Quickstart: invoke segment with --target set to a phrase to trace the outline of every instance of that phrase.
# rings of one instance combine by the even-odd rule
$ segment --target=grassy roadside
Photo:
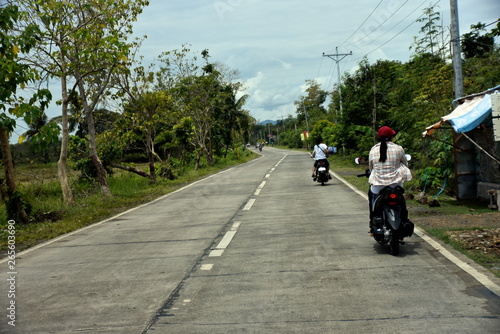
[[[29,200],[32,206],[32,213],[35,221],[25,225],[15,224],[16,250],[18,252],[43,242],[113,216],[128,209],[150,201],[161,196],[172,192],[190,183],[216,173],[222,170],[254,159],[258,156],[249,150],[243,150],[240,154],[229,159],[220,159],[213,166],[201,168],[197,171],[187,170],[175,180],[160,179],[156,184],[150,184],[148,179],[122,170],[116,170],[114,174],[107,179],[113,196],[108,198],[102,196],[99,191],[98,186],[94,184],[84,184],[77,182],[78,176],[77,172],[72,172],[70,179],[76,204],[72,206],[65,205],[62,200],[61,190],[57,177],[57,164],[41,165],[21,165],[16,167],[16,173],[18,188],[25,194],[29,194]],[[0,206],[0,259],[6,255],[9,231],[5,207],[2,202]],[[147,171],[147,165],[135,165]]]
[[[499,215],[487,207],[487,204],[476,201],[458,201],[454,198],[441,193],[438,198],[440,207],[431,207],[419,204],[416,200],[410,200],[407,202],[410,218],[424,231],[444,243],[449,245],[478,264],[484,267],[498,277],[500,277],[500,257],[494,254],[486,253],[482,250],[470,246],[481,243],[480,236],[482,235],[476,233],[476,240],[470,244],[466,244],[453,237],[459,235],[469,235],[474,238],[472,231],[481,230],[491,230],[500,228],[500,225],[482,224],[493,215]],[[354,164],[354,157],[350,158],[343,158],[334,155],[330,160],[333,170],[341,177],[363,192],[368,192],[368,186],[367,179],[363,177],[359,179],[356,175],[361,174],[366,170],[367,166],[361,166]],[[452,220],[464,219],[464,217],[478,218],[485,217],[481,219],[474,219],[478,225],[470,226],[461,226]],[[419,192],[416,186],[416,182],[411,181],[405,184],[406,192],[417,196]],[[432,222],[427,224],[420,223],[420,222]],[[439,224],[432,223],[440,220]]]

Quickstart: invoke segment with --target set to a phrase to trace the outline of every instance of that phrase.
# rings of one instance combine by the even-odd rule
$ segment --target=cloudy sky
[[[371,62],[381,59],[408,61],[411,55],[410,47],[423,24],[415,21],[423,14],[423,9],[432,5],[440,12],[445,28],[450,25],[450,0],[353,0],[347,1],[323,0],[150,0],[150,4],[141,15],[135,25],[135,34],[148,36],[140,50],[149,64],[162,52],[181,48],[182,44],[190,44],[192,51],[198,52],[208,48],[212,61],[218,61],[239,72],[241,82],[245,84],[250,97],[245,107],[259,121],[280,119],[295,114],[294,103],[302,94],[306,80],[317,80],[327,92],[339,81],[336,62],[324,55],[353,53],[339,62],[340,74],[353,71],[360,60],[366,55]],[[460,34],[468,32],[471,24],[482,23],[489,24],[500,18],[500,0],[458,0]]]
[[[244,83],[249,98],[245,107],[257,121],[276,120],[295,114],[294,102],[304,95],[305,80],[317,80],[325,91],[330,91],[337,82],[339,73],[353,72],[361,59],[366,55],[371,63],[381,59],[408,61],[411,55],[410,47],[423,24],[415,21],[422,15],[423,9],[432,5],[440,12],[445,28],[450,26],[450,0],[294,0],[150,0],[150,4],[139,17],[134,29],[137,36],[147,35],[140,52],[145,58],[145,65],[152,63],[162,52],[180,49],[184,43],[191,45],[191,50],[198,53],[205,49],[209,50],[211,60],[223,63],[240,74],[240,82]],[[458,0],[460,34],[468,33],[471,25],[479,22],[490,24],[500,18],[500,0]],[[17,142],[18,136],[27,130],[27,126],[19,119],[18,125],[11,138],[11,142]],[[334,60],[323,56],[337,53],[337,47],[339,54],[353,53],[339,62],[340,72]],[[60,107],[53,103],[48,111],[49,118],[60,115]],[[51,86],[55,101],[60,99],[59,84],[54,82]]]

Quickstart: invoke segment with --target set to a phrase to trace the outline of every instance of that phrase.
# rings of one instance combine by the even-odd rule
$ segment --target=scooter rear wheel
[[[399,235],[398,231],[392,230],[391,240],[390,241],[389,246],[390,244],[391,255],[395,256],[399,254],[399,245],[400,247],[399,239]]]

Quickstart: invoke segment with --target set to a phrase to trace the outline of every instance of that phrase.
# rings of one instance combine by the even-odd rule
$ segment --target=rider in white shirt
[[[312,177],[315,178],[316,170],[318,163],[322,160],[326,162],[327,173],[328,173],[330,179],[332,177],[329,173],[329,163],[327,159],[327,152],[328,148],[326,144],[323,143],[323,139],[319,136],[316,141],[316,145],[314,146],[313,157],[316,159],[312,168]]]

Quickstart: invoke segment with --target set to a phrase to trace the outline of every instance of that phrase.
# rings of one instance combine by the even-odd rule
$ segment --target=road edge
[[[494,280],[498,281],[498,278],[484,268],[451,247],[432,237],[417,226],[415,226],[414,233],[421,238],[442,255],[470,275],[494,294],[500,298],[500,283],[493,282]],[[358,189],[335,172],[331,171],[330,172],[333,176],[366,200],[368,200],[368,195]],[[466,260],[473,262],[467,264]]]

